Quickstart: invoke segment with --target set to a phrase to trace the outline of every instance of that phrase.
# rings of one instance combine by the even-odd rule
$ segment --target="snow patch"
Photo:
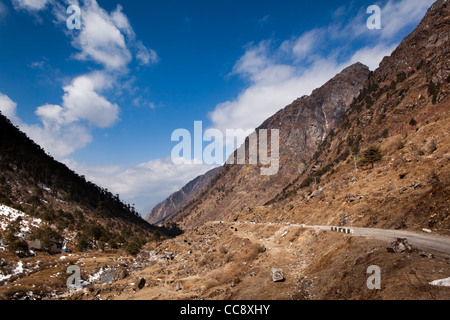
[[[450,276],[449,278],[438,280],[431,282],[430,285],[437,286],[450,287]]]

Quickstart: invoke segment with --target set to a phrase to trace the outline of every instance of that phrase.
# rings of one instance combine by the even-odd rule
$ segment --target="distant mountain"
[[[174,215],[171,221],[179,222],[186,227],[191,227],[213,219],[220,219],[249,207],[263,205],[279,193],[301,172],[305,170],[317,149],[339,121],[342,115],[346,112],[354,98],[359,95],[370,74],[368,67],[358,63],[347,68],[309,96],[300,98],[267,120],[257,129],[280,129],[280,168],[278,174],[271,176],[262,176],[260,172],[261,165],[225,165],[208,187],[206,191],[190,201],[184,208]],[[248,138],[245,145],[249,146]]]
[[[176,213],[202,192],[205,186],[207,186],[220,170],[220,168],[214,168],[205,174],[200,176],[193,180],[183,187],[180,191],[176,192],[164,201],[151,210],[151,212],[147,215],[146,220],[150,223],[156,225],[163,222],[168,219],[174,214]]]

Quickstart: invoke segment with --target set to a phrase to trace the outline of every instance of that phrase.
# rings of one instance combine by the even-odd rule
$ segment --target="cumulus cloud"
[[[2,101],[4,113],[19,123],[22,129],[34,140],[54,156],[59,159],[63,159],[92,141],[89,127],[107,128],[113,126],[119,120],[120,108],[116,103],[110,101],[105,92],[124,87],[127,81],[128,67],[134,56],[140,65],[149,65],[158,62],[158,56],[155,51],[145,46],[136,36],[127,16],[123,12],[123,7],[119,5],[111,12],[107,12],[94,0],[77,1],[73,0],[58,1],[50,0],[12,0],[16,10],[27,10],[33,15],[38,11],[50,8],[57,22],[65,26],[66,16],[66,7],[71,4],[80,6],[82,26],[80,32],[69,32],[65,29],[66,35],[71,37],[73,47],[79,51],[71,57],[81,60],[92,61],[102,66],[102,70],[95,71],[77,76],[69,83],[63,86],[64,94],[59,105],[50,103],[37,107],[35,112],[41,123],[30,125],[21,122],[15,115],[16,105],[4,97]],[[31,64],[31,68],[40,68],[44,67],[44,62]],[[145,102],[152,107],[152,102]]]
[[[88,0],[82,8],[82,25],[80,34],[75,37],[72,44],[81,51],[74,56],[78,59],[83,60],[92,60],[100,64],[109,69],[115,69],[124,68],[132,60],[132,55],[126,44],[125,35],[134,35],[127,18],[122,12],[122,7],[118,6],[114,12],[109,14],[103,9],[98,4],[95,0]]]
[[[21,128],[35,141],[54,156],[59,159],[66,157],[78,149],[83,148],[93,140],[88,130],[82,123],[87,122],[97,127],[104,128],[112,126],[118,120],[119,106],[111,103],[104,97],[98,94],[95,90],[102,90],[110,86],[111,84],[105,75],[99,72],[95,73],[81,76],[74,79],[71,84],[63,88],[65,92],[62,104],[58,105],[46,104],[37,108],[35,113],[40,119],[43,125],[30,125],[22,124]]]
[[[123,13],[123,9],[121,5],[117,5],[116,9],[110,13],[99,6],[96,0],[85,0],[81,8],[82,16],[81,22],[82,24],[80,33],[73,36],[72,45],[80,51],[73,56],[77,59],[94,61],[109,70],[124,70],[132,60],[134,55],[140,65],[149,65],[157,63],[159,59],[156,51],[145,46],[143,42],[136,39],[136,36],[127,16]],[[64,17],[59,18],[64,20]]]
[[[86,120],[97,127],[106,128],[115,124],[118,119],[119,110],[119,106],[110,102],[104,97],[97,93],[98,90],[102,90],[111,85],[107,77],[101,71],[90,75],[85,75],[75,78],[72,83],[64,88],[65,93],[63,97],[63,104],[64,108],[61,114],[61,120],[69,123],[81,120]]]

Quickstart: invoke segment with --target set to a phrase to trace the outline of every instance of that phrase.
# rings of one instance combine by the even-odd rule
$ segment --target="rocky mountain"
[[[268,176],[261,175],[260,171],[261,165],[225,165],[209,185],[206,191],[195,198],[187,205],[174,215],[172,221],[181,222],[185,227],[194,226],[212,219],[222,219],[231,213],[240,211],[246,208],[263,205],[284,189],[299,173],[305,170],[317,149],[322,143],[325,138],[335,127],[354,99],[360,92],[369,77],[370,71],[366,66],[358,63],[347,68],[309,96],[305,96],[295,101],[264,122],[257,130],[264,129],[280,129],[280,162],[279,171],[276,175]],[[248,138],[244,147],[249,147]]]
[[[207,221],[224,219],[237,216],[296,195],[306,187],[320,184],[321,178],[335,172],[340,163],[348,163],[353,169],[356,161],[361,161],[363,149],[391,137],[418,129],[421,124],[429,124],[432,118],[445,114],[449,106],[447,98],[449,78],[449,25],[448,2],[443,0],[435,3],[415,31],[408,36],[390,56],[385,58],[375,72],[371,72],[361,64],[356,64],[348,68],[307,97],[300,98],[263,123],[259,129],[280,129],[280,172],[274,176],[260,176],[258,166],[225,165],[208,187],[208,191],[199,195],[172,218],[186,227],[198,226]],[[432,135],[423,142],[429,145],[435,143]]]
[[[157,225],[167,219],[170,219],[171,215],[178,212],[181,209],[190,201],[194,198],[198,196],[217,174],[220,170],[220,168],[216,168],[211,170],[205,174],[198,177],[193,180],[183,187],[180,191],[176,192],[164,201],[153,208],[146,218],[149,223]]]
[[[292,202],[294,196],[300,195],[304,199],[302,211],[308,210],[309,204],[317,206],[316,199],[311,199],[311,191],[324,200],[327,186],[329,193],[333,193],[333,201],[338,203],[340,186],[347,186],[346,190],[353,194],[342,194],[342,200],[345,204],[359,202],[359,208],[352,213],[346,208],[333,207],[335,214],[322,207],[322,218],[328,223],[359,221],[364,226],[375,225],[386,228],[433,227],[448,233],[449,217],[449,169],[448,165],[449,151],[449,120],[450,104],[448,96],[450,83],[450,11],[448,1],[437,1],[429,10],[420,24],[398,47],[389,57],[385,57],[378,68],[370,77],[359,96],[352,102],[351,106],[333,132],[320,147],[309,164],[305,174],[299,176],[296,182],[289,186],[270,203],[278,203],[285,198]],[[377,167],[382,167],[374,178],[367,178],[371,185],[365,185],[357,179],[363,179],[365,151],[372,146],[379,149],[382,156]],[[307,189],[313,180],[321,182],[317,190]],[[354,170],[358,164],[358,173]]]
[[[447,1],[437,1],[428,11],[422,22],[399,46],[390,57],[386,57],[375,72],[371,75],[360,94],[353,102],[337,126],[327,137],[315,154],[305,170],[263,207],[253,207],[233,213],[247,220],[285,221],[316,225],[347,225],[369,227],[421,230],[425,229],[448,235],[450,219],[450,208],[449,204],[450,186],[449,175],[450,139],[448,130],[450,106],[448,96],[450,77],[449,62],[449,9]],[[378,153],[373,162],[368,161],[371,152]]]

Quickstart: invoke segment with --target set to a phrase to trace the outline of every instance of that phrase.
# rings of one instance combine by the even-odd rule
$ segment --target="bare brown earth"
[[[208,299],[212,300],[237,299],[259,300],[264,299],[290,300],[327,299],[450,299],[450,287],[433,287],[428,282],[450,277],[450,256],[436,252],[419,250],[415,247],[411,253],[396,254],[387,252],[386,248],[387,242],[368,239],[325,231],[310,230],[295,226],[222,223],[211,223],[174,240],[166,241],[156,248],[149,248],[161,253],[168,252],[174,253],[175,259],[153,263],[123,280],[82,294],[73,296],[79,299],[158,300],[189,299]],[[382,290],[369,290],[366,285],[368,277],[367,268],[372,265],[378,265],[382,271]],[[275,267],[283,269],[286,280],[280,283],[273,283],[270,278],[270,270]],[[146,280],[146,286],[141,290],[134,288],[142,278]]]

